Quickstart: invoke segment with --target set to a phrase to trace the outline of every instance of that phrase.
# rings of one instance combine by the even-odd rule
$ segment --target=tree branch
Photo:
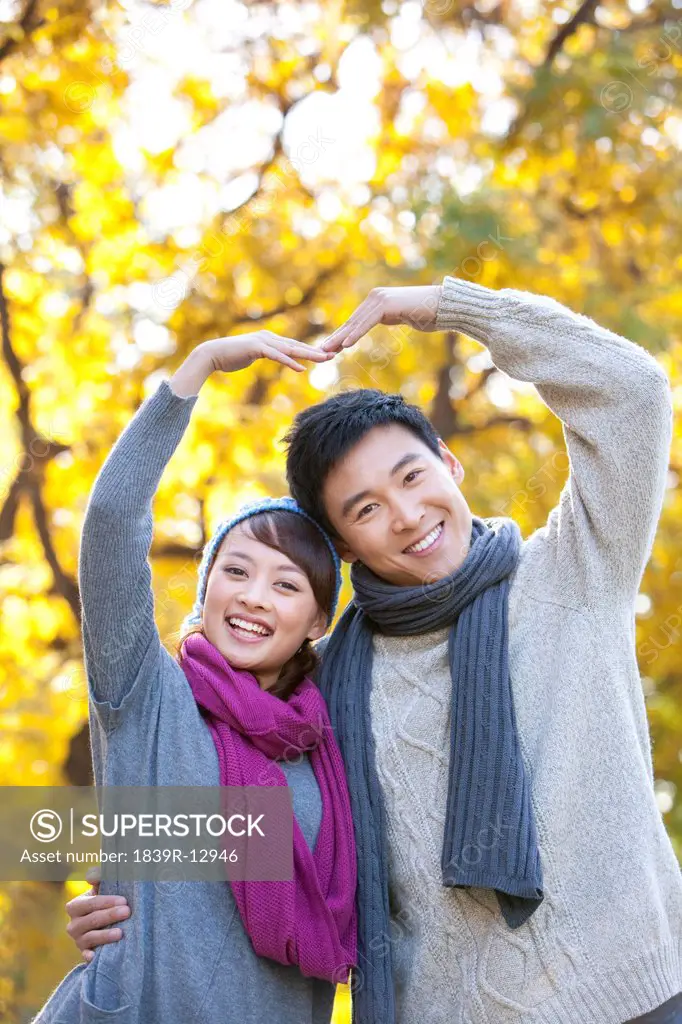
[[[446,331],[445,336],[445,350],[444,359],[438,371],[436,391],[429,415],[431,421],[438,435],[442,438],[447,438],[456,432],[458,415],[451,401],[450,396],[451,377],[450,372],[453,365],[458,361],[457,352],[459,341],[459,334],[454,331]]]
[[[63,451],[68,450],[68,446],[51,441],[38,433],[32,424],[30,412],[30,393],[23,376],[23,365],[12,347],[9,308],[4,286],[4,265],[0,262],[0,326],[2,333],[2,352],[19,397],[19,406],[16,414],[20,424],[23,450],[21,467],[12,485],[0,514],[0,532],[6,540],[15,524],[16,514],[22,492],[27,493],[33,505],[34,517],[45,555],[53,573],[55,588],[68,602],[78,622],[80,622],[80,604],[77,585],[64,571],[58,561],[50,533],[47,513],[42,499],[41,486],[46,461]]]
[[[536,67],[533,84],[527,92],[525,106],[518,114],[512,123],[503,141],[505,146],[512,144],[525,124],[530,114],[532,107],[531,97],[535,86],[540,75],[549,73],[553,63],[568,39],[577,32],[578,28],[583,24],[592,23],[594,18],[594,12],[599,0],[584,0],[573,17],[560,28],[551,41],[541,63]]]
[[[514,426],[525,432],[532,430],[534,426],[533,422],[526,417],[519,415],[495,414],[484,423],[479,425],[471,424],[459,424],[454,432],[457,436],[479,433],[494,426],[503,425],[507,425]]]
[[[465,409],[470,399],[483,389],[489,377],[497,371],[495,365],[485,369],[463,397],[454,405],[450,397],[451,376],[449,371],[458,361],[457,350],[460,334],[454,331],[447,331],[445,335],[445,357],[438,372],[438,380],[436,392],[429,415],[438,435],[445,440],[449,437],[467,435],[480,432],[497,425],[509,425],[525,431],[533,429],[533,423],[527,417],[516,414],[494,414],[485,423],[477,425],[462,422],[460,410]]]
[[[568,38],[575,34],[581,25],[593,21],[594,13],[599,0],[583,0],[583,2],[572,18],[562,26],[551,41],[543,62],[543,67],[549,67],[563,47]]]
[[[41,18],[33,23],[33,18],[38,6],[38,0],[29,0],[20,19],[17,23],[12,25],[10,32],[15,33],[9,35],[0,46],[0,62],[10,55],[20,44],[28,34],[45,24],[45,20]]]

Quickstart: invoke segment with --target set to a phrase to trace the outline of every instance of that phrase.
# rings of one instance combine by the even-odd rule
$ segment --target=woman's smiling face
[[[225,657],[233,667],[254,673],[263,689],[268,689],[276,682],[282,667],[297,651],[306,639],[316,640],[326,632],[326,614],[319,608],[307,574],[280,551],[256,540],[250,534],[247,520],[236,524],[226,535],[215,557],[209,574],[203,608],[203,630],[206,637]]]

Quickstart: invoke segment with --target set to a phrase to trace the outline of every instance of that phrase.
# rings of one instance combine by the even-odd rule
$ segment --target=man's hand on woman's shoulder
[[[94,868],[85,875],[92,887],[89,891],[66,902],[65,908],[70,919],[66,929],[87,962],[94,958],[93,949],[101,945],[118,941],[124,936],[120,928],[115,927],[116,923],[129,918],[130,912],[126,897],[117,895],[99,895],[101,872],[99,868]]]

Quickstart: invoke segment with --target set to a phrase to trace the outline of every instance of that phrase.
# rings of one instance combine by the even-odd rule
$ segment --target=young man
[[[287,475],[293,496],[331,532],[350,569],[356,595],[326,645],[319,676],[349,776],[358,854],[359,968],[352,983],[354,1024],[617,1024],[631,1020],[682,1021],[682,878],[655,799],[649,733],[634,644],[634,604],[662,506],[672,426],[670,389],[665,373],[646,351],[549,298],[446,277],[441,287],[376,289],[322,346],[336,352],[349,347],[377,323],[404,323],[420,330],[459,330],[486,345],[497,368],[534,386],[563,424],[570,464],[568,480],[545,525],[523,541],[513,519],[481,519],[470,511],[460,489],[465,470],[417,409],[396,396],[370,390],[341,393],[299,414],[288,436]]]

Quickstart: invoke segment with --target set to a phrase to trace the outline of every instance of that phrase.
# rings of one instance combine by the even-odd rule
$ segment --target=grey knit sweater
[[[525,925],[513,931],[505,925],[492,890],[443,888],[440,867],[449,756],[451,682],[447,656],[447,630],[414,637],[374,637],[371,710],[378,773],[387,808],[392,936],[398,1024],[618,1024],[656,1007],[682,989],[682,876],[655,799],[648,725],[635,651],[634,604],[662,506],[671,437],[671,396],[666,374],[644,350],[549,298],[509,289],[496,291],[447,276],[436,319],[440,328],[461,331],[486,345],[496,366],[512,377],[535,384],[543,400],[562,421],[570,463],[569,478],[547,522],[525,541],[509,592],[510,673],[521,751],[530,778],[544,877],[545,900]],[[537,492],[537,480],[527,486],[527,501]]]
[[[109,453],[92,489],[83,525],[79,566],[85,659],[90,695],[90,724],[96,785],[220,785],[216,747],[181,668],[162,645],[154,621],[154,604],[148,555],[152,539],[152,500],[163,471],[185,432],[198,396],[179,397],[165,381],[139,408]],[[191,1024],[330,1024],[335,988],[328,982],[304,977],[297,968],[256,956],[243,926],[228,882],[102,881],[100,892],[125,895],[132,915],[121,923],[123,939],[97,948],[92,962],[76,966],[60,983],[35,1019],[36,1024]],[[314,847],[322,816],[320,791],[307,755],[299,762],[281,763],[292,791],[294,811],[310,849]]]

